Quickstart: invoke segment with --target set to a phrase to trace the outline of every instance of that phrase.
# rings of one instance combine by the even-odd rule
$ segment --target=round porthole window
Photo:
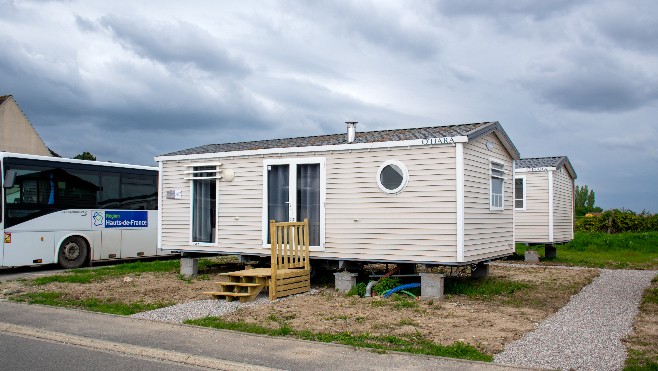
[[[383,163],[379,168],[377,175],[377,182],[380,189],[389,194],[398,194],[405,188],[408,182],[408,172],[406,166],[398,160],[390,160]]]

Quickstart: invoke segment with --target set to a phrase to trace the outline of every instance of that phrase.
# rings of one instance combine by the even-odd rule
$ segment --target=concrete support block
[[[443,299],[444,295],[444,280],[445,276],[443,274],[431,273],[420,273],[421,281],[421,299]]]
[[[537,263],[539,262],[539,254],[534,250],[527,250],[525,253],[525,260],[526,262]]]
[[[352,289],[356,284],[356,279],[358,275],[357,273],[351,273],[346,271],[334,273],[335,279],[335,288],[338,292],[345,293]]]
[[[551,259],[557,257],[557,251],[555,245],[551,244],[546,244],[545,247],[545,258]]]
[[[190,277],[198,275],[198,258],[182,257],[180,265],[180,274],[186,277]]]
[[[471,277],[476,278],[487,278],[489,274],[489,264],[484,262],[479,262],[471,271]]]

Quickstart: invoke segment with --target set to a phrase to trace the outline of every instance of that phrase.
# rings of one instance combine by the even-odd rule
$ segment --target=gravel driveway
[[[502,364],[568,370],[622,370],[627,355],[622,339],[630,333],[634,317],[636,316],[643,291],[649,286],[657,271],[612,270],[602,269],[600,276],[574,296],[566,306],[540,324],[537,329],[518,340],[505,346],[505,350],[494,357],[494,362]]]

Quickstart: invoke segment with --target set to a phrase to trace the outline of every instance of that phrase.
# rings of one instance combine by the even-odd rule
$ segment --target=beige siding
[[[44,143],[18,106],[12,98],[8,98],[0,104],[0,151],[46,156],[53,156]]]
[[[161,189],[160,193],[161,201],[160,212],[161,224],[160,224],[163,247],[180,247],[189,245],[190,233],[190,188],[189,181],[183,181],[186,162],[168,162],[162,169],[160,176],[161,178]],[[172,199],[167,199],[163,197],[167,190],[181,190],[183,198],[178,200]]]
[[[573,239],[573,180],[564,166],[562,166],[553,173],[553,242],[566,242]]]
[[[512,158],[497,137],[492,133],[477,139],[464,145],[464,255],[466,261],[473,261],[513,253],[514,249],[513,236],[513,189]],[[490,161],[493,159],[503,163],[505,172],[504,189],[504,210],[490,210],[489,196],[490,182]],[[494,144],[491,152],[486,146],[487,141]]]
[[[169,190],[183,190],[183,200],[162,199],[162,247],[172,249],[190,249],[249,254],[267,254],[269,250],[262,248],[263,160],[309,157],[324,157],[326,161],[326,239],[324,251],[313,251],[312,257],[320,258],[428,262],[456,262],[456,207],[454,146],[441,146],[324,152],[309,154],[288,154],[280,156],[264,156],[195,160],[200,163],[218,161],[235,172],[235,180],[231,182],[220,182],[218,188],[218,246],[204,247],[190,247],[190,180],[183,180],[184,165],[190,161],[164,161],[163,166],[163,195]],[[394,159],[403,162],[409,170],[409,182],[405,190],[397,195],[387,195],[379,189],[376,182],[377,171],[382,162]]]
[[[518,175],[525,175],[526,181],[526,206],[525,210],[515,210],[515,236],[516,242],[540,243],[549,242],[549,202],[548,171],[542,172],[526,172],[518,173]]]

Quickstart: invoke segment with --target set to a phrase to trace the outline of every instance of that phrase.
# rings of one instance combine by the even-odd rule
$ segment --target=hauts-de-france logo
[[[92,219],[94,227],[100,227],[104,226],[104,213],[99,211],[95,211],[92,216]]]

